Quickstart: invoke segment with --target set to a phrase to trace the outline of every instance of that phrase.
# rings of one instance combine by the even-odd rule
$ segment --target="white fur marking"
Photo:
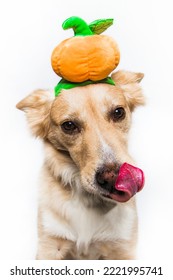
[[[110,146],[106,143],[102,135],[99,130],[97,130],[97,134],[99,138],[101,146],[102,155],[102,159],[103,163],[110,163],[115,162],[115,159],[114,152]]]
[[[77,245],[78,250],[86,253],[88,249],[89,243],[96,241],[114,241],[120,239],[129,240],[131,236],[134,219],[135,217],[134,210],[127,205],[123,205],[123,207],[119,204],[105,215],[95,211],[95,209],[85,207],[80,200],[80,198],[76,197],[78,198],[65,202],[66,214],[68,218],[68,223],[59,218],[59,220],[52,215],[51,212],[45,212],[43,215],[43,223],[45,230],[54,235],[74,241]]]

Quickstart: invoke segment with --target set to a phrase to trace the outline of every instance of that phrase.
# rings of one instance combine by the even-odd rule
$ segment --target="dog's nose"
[[[110,192],[114,188],[116,179],[117,177],[117,173],[116,169],[111,168],[106,167],[101,169],[96,173],[96,180],[99,186],[104,189]]]

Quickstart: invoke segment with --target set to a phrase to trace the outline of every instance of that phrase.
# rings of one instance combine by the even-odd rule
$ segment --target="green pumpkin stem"
[[[71,28],[73,29],[75,37],[76,36],[84,36],[93,35],[93,33],[87,23],[82,19],[78,17],[71,17],[69,18],[63,22],[62,26],[64,30]]]

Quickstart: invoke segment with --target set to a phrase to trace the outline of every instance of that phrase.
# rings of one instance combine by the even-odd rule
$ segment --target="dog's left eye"
[[[114,122],[120,121],[124,119],[126,114],[125,111],[126,110],[122,107],[117,107],[116,109],[111,112],[111,117]]]
[[[79,128],[74,122],[70,121],[68,121],[64,122],[62,125],[61,123],[61,128],[63,131],[64,132],[67,134],[72,134],[77,133],[79,132]]]

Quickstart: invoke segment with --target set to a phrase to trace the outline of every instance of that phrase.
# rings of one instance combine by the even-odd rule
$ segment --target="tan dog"
[[[137,218],[135,202],[135,198],[131,198],[128,202],[121,203],[109,198],[109,194],[117,176],[119,168],[123,162],[134,163],[128,153],[127,137],[131,122],[131,113],[136,106],[144,104],[144,100],[139,84],[144,74],[121,71],[113,73],[112,78],[116,81],[116,86],[105,84],[90,85],[62,91],[60,95],[54,99],[49,92],[41,90],[36,91],[17,104],[17,108],[25,111],[29,125],[33,134],[43,139],[45,150],[45,160],[42,172],[42,180],[39,191],[38,232],[39,237],[37,259],[54,259],[58,260],[67,259],[135,259],[135,249],[137,234]]]

